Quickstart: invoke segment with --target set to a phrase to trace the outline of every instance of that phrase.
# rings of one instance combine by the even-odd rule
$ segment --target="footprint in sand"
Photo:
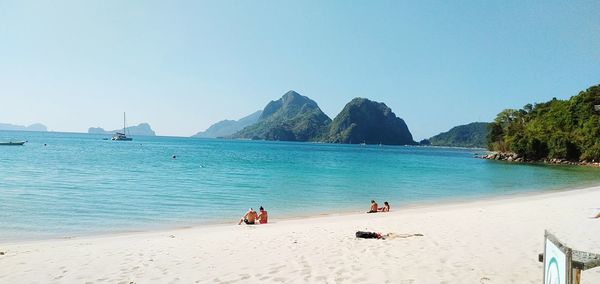
[[[246,280],[250,278],[252,276],[248,274],[242,274],[239,276],[241,276],[240,280]]]

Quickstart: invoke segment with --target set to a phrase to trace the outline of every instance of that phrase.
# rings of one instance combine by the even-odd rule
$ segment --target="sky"
[[[158,135],[190,136],[222,119],[238,119],[264,107],[269,101],[278,99],[290,89],[316,101],[324,112],[333,119],[351,98],[364,97],[385,103],[405,121],[416,140],[427,138],[457,125],[478,121],[492,121],[501,110],[557,98],[568,98],[600,81],[600,1],[147,1],[59,1],[0,0],[0,122],[24,125],[41,122],[53,131],[86,132],[89,127],[121,128],[123,112],[127,112],[128,125],[149,122]]]

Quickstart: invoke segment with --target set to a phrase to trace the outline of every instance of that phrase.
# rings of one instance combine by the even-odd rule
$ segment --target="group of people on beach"
[[[268,214],[266,210],[260,205],[259,212],[256,212],[253,208],[249,208],[249,209],[239,221],[238,225],[244,223],[248,225],[253,225],[258,223],[261,224],[266,224],[268,221]],[[371,204],[370,209],[367,213],[388,212],[390,211],[390,206],[386,200],[383,207],[379,207],[375,200],[371,200]]]
[[[371,200],[371,205],[369,211],[366,212],[368,213],[387,212],[391,211],[390,210],[390,206],[388,202],[386,201],[384,202],[384,206],[382,207],[378,207],[378,205],[375,200]]]
[[[261,206],[260,205],[259,212],[258,214],[253,208],[250,208],[240,220],[238,224],[239,226],[243,223],[247,224],[248,225],[253,225],[257,222],[260,224],[266,224],[268,221],[268,214],[266,210]]]

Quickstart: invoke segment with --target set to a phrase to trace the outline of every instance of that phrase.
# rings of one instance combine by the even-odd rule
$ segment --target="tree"
[[[527,104],[520,110],[506,109],[499,113],[494,121],[490,126],[490,130],[488,138],[488,148],[491,150],[516,153],[528,159],[537,159],[554,158],[574,160],[600,161],[600,114],[594,110],[594,104],[600,104],[600,85],[591,87],[568,100],[559,100],[555,98],[545,103]]]

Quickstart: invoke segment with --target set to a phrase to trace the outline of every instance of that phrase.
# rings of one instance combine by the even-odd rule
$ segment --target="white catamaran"
[[[126,120],[125,111],[124,114],[124,119],[123,132],[117,132],[112,136],[111,140],[116,141],[132,141],[132,138],[126,136],[126,129],[127,131],[126,124]]]

